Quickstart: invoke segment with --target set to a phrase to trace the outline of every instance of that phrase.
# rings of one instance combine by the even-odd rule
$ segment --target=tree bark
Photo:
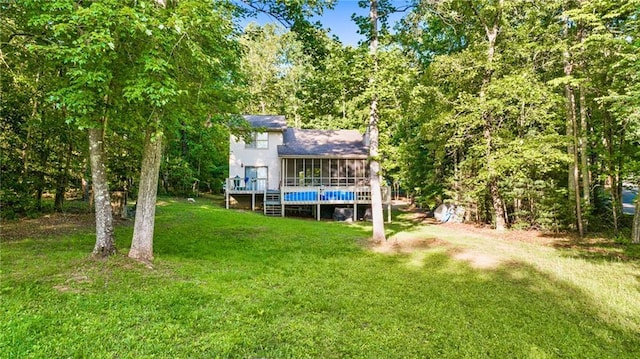
[[[580,176],[579,165],[580,161],[578,152],[579,146],[579,134],[576,115],[576,111],[575,96],[571,85],[567,85],[566,90],[568,105],[570,109],[568,112],[568,117],[569,123],[567,124],[568,128],[571,127],[571,148],[572,164],[569,168],[573,171],[570,174],[570,178],[573,190],[573,199],[575,202],[576,222],[579,235],[582,238],[584,234],[581,199],[579,181]]]
[[[146,136],[141,171],[140,183],[138,193],[138,197],[136,205],[136,213],[133,236],[129,257],[147,263],[153,261],[153,240],[159,171],[162,154],[162,134],[157,131],[148,131]]]
[[[57,177],[56,186],[56,190],[54,202],[54,207],[57,212],[62,212],[65,198],[65,194],[67,186],[69,179],[69,170],[71,158],[73,154],[73,146],[71,140],[68,145],[66,155],[64,167],[60,169]]]
[[[578,148],[579,142],[578,137],[579,135],[577,125],[575,96],[573,88],[568,82],[565,86],[566,108],[566,120],[567,136],[569,140],[567,147],[567,152],[571,159],[568,170],[568,184],[569,200],[575,203],[574,207],[576,218],[576,224],[579,235],[582,238],[584,234],[583,226],[579,178],[580,174],[579,169],[579,161]],[[571,76],[573,69],[573,64],[571,61],[571,56],[568,50],[563,53],[564,61],[564,72],[567,77]],[[567,31],[565,28],[565,37]]]
[[[484,121],[484,135],[486,150],[486,164],[489,175],[488,185],[495,219],[495,230],[502,231],[506,229],[506,223],[504,206],[504,202],[500,193],[498,183],[498,178],[493,174],[492,145],[494,115],[489,109],[482,114]],[[487,54],[487,66],[483,78],[482,86],[480,90],[479,96],[483,102],[486,97],[486,90],[492,79],[493,73],[493,65],[495,54],[497,37],[500,31],[500,24],[503,4],[503,0],[499,0],[499,4],[498,13],[491,24],[485,23],[476,9],[472,10],[483,24],[488,43]]]
[[[370,0],[370,22],[371,26],[370,43],[370,54],[373,60],[373,70],[370,76],[369,83],[370,87],[373,92],[372,99],[370,104],[369,125],[369,132],[370,180],[372,211],[372,222],[373,230],[372,239],[374,243],[380,243],[386,240],[382,204],[382,199],[380,179],[380,165],[378,161],[379,151],[379,132],[378,127],[379,115],[377,107],[378,103],[378,97],[375,78],[377,74],[378,67],[377,62],[378,34],[378,0]]]
[[[579,94],[580,112],[580,144],[581,164],[583,199],[585,206],[590,206],[591,200],[590,196],[591,186],[591,180],[589,168],[588,153],[588,135],[587,112],[585,93],[584,85],[579,87],[580,96]]]
[[[95,209],[96,227],[96,243],[92,255],[95,257],[103,258],[116,253],[111,205],[106,176],[106,172],[103,139],[103,127],[89,129],[89,148],[92,180]]]
[[[489,187],[492,204],[495,216],[495,229],[498,231],[504,231],[506,228],[506,223],[504,205],[502,197],[500,193],[498,184],[498,180],[493,174],[489,181]],[[486,152],[491,152],[491,138],[490,131],[485,131],[485,135],[487,143],[488,149]],[[491,154],[488,153],[488,158],[487,160],[489,168],[488,169],[491,173],[492,169],[491,158],[490,159]]]
[[[636,244],[640,244],[640,193],[636,196],[635,205],[635,209],[632,230],[632,237],[631,239],[632,243]],[[640,189],[640,183],[638,183],[638,187],[636,188]]]
[[[49,152],[46,139],[44,148],[40,153],[39,163],[39,167],[36,171],[36,206],[39,211],[43,210],[42,209],[42,196],[45,189],[45,168],[47,168],[47,164],[49,157]]]
[[[618,171],[616,167],[614,136],[615,138],[614,124],[606,111],[603,117],[605,131],[604,132],[604,141],[607,153],[607,176],[610,188],[611,198],[611,207],[614,231],[614,235],[618,235],[619,227],[619,216],[622,207]]]

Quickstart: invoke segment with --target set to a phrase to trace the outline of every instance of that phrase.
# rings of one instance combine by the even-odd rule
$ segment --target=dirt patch
[[[452,258],[460,261],[464,261],[474,268],[481,269],[495,269],[505,262],[502,259],[485,253],[455,247],[447,241],[437,238],[416,238],[397,236],[379,245],[372,246],[371,250],[377,253],[388,254],[414,254],[418,253],[422,250],[440,247],[447,247],[446,253]]]
[[[471,267],[479,269],[495,269],[499,267],[504,261],[494,256],[485,253],[481,253],[468,250],[457,250],[450,253],[452,258],[463,261],[468,262]]]
[[[420,249],[425,249],[449,245],[449,243],[443,240],[436,238],[399,238],[395,237],[379,245],[372,247],[372,250],[377,253],[384,253],[388,254],[399,253],[411,253]]]
[[[41,238],[81,232],[85,231],[88,232],[95,230],[95,216],[91,213],[76,214],[64,213],[52,213],[35,219],[25,218],[14,221],[3,221],[1,226],[0,237],[1,241],[10,241],[31,238]],[[114,219],[116,225],[127,225],[132,223],[132,220]]]
[[[64,284],[56,285],[52,287],[60,292],[81,293],[81,290],[77,288],[78,283],[79,285],[92,282],[87,275],[81,275],[77,274],[66,280]]]
[[[549,245],[556,242],[561,238],[563,239],[567,236],[563,234],[551,234],[535,230],[512,230],[498,231],[488,226],[480,226],[471,224],[455,223],[441,223],[440,225],[462,234],[471,234],[481,236],[486,238],[510,241],[517,241],[543,245]]]
[[[581,239],[575,233],[567,232],[548,232],[536,230],[513,230],[497,231],[489,226],[458,223],[442,223],[430,217],[418,209],[406,206],[397,208],[401,213],[402,220],[408,220],[417,226],[428,225],[439,226],[452,235],[472,237],[497,243],[521,242],[541,246],[554,248],[563,251],[565,255],[592,260],[622,261],[623,262],[640,260],[640,248],[616,242],[610,238],[594,235]],[[474,252],[455,248],[451,244],[451,249],[448,251],[452,258],[468,261],[472,266],[480,268],[494,268],[500,264],[501,258],[494,258],[479,251]],[[400,243],[395,243],[395,251],[393,246],[381,246],[375,250],[379,252],[394,253],[405,253],[421,248],[414,243],[420,243],[421,239],[407,238],[402,238],[406,233],[400,232],[396,236],[400,238]],[[435,239],[422,239],[424,241],[432,241]],[[440,241],[446,245],[446,241]]]

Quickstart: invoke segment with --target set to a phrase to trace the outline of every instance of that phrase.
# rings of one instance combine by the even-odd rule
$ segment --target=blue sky
[[[344,45],[356,45],[358,41],[363,40],[363,37],[357,33],[358,29],[356,25],[351,19],[351,15],[355,13],[362,16],[368,15],[368,9],[363,9],[358,7],[357,0],[338,0],[333,10],[326,10],[322,16],[317,16],[312,20],[318,20],[323,24],[325,28],[331,28],[331,35],[337,35]],[[266,15],[262,14],[256,18],[247,20],[241,25],[243,26],[252,21],[262,24],[270,22],[275,22],[275,20]],[[390,25],[402,17],[405,14],[393,14],[390,18]],[[391,1],[397,5],[403,5],[407,3],[407,0]]]
[[[357,25],[351,20],[351,16],[354,12],[358,15],[363,16],[368,14],[368,9],[363,9],[358,7],[357,0],[338,0],[338,1],[333,10],[326,10],[322,16],[314,18],[314,20],[318,20],[323,24],[325,28],[330,28],[333,35],[337,35],[345,45],[356,45],[359,40],[363,40],[363,37],[357,33],[358,29]]]

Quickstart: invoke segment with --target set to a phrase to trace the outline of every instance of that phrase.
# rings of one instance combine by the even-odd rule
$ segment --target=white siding
[[[254,166],[258,167],[263,166],[268,166],[268,189],[279,190],[280,178],[280,161],[278,157],[277,146],[283,144],[283,132],[268,132],[269,143],[267,149],[245,148],[245,143],[241,138],[237,139],[232,135],[230,139],[229,173],[229,177],[237,177],[244,178],[245,173],[244,166]]]

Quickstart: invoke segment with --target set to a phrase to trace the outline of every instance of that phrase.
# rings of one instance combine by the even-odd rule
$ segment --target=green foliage
[[[197,179],[188,163],[182,157],[170,158],[167,156],[163,162],[160,170],[162,181],[162,187],[165,193],[184,195],[191,195],[193,186],[197,186]]]
[[[565,153],[574,136],[566,137],[567,99],[564,85],[574,88],[575,116],[587,126],[576,134],[576,141],[585,143],[588,170],[593,178],[592,197],[596,189],[634,167],[635,157],[629,152],[636,140],[627,130],[637,128],[636,106],[629,102],[634,96],[637,57],[637,5],[635,1],[619,6],[610,1],[596,0],[571,3],[556,1],[533,3],[525,1],[461,1],[421,2],[404,20],[399,39],[425,70],[421,83],[414,91],[411,119],[404,120],[408,139],[400,145],[403,160],[402,173],[410,188],[417,188],[423,198],[440,201],[448,198],[463,205],[477,208],[477,218],[484,222],[491,221],[493,211],[488,186],[497,178],[499,196],[505,200],[505,207],[512,225],[527,228],[560,228],[573,222],[572,203],[569,199],[566,167],[575,159]],[[494,50],[489,58],[489,33],[494,25],[498,30]],[[608,209],[595,200],[591,206],[583,205],[590,212],[604,214]],[[567,55],[571,60],[572,72],[565,74]]]
[[[238,112],[235,107],[239,92],[237,88],[240,52],[233,21],[234,7],[225,2],[182,1],[160,6],[154,1],[108,1],[90,2],[30,0],[3,4],[0,60],[8,68],[7,75],[1,77],[3,94],[0,98],[0,117],[2,129],[2,208],[18,214],[39,209],[41,193],[48,191],[64,192],[69,186],[78,186],[90,173],[86,157],[87,143],[81,130],[88,127],[104,127],[110,189],[135,191],[145,131],[151,128],[158,134],[175,132],[184,126],[189,127],[193,140],[212,141],[204,144],[191,143],[193,150],[183,159],[206,187],[223,176],[226,164],[227,114]]]
[[[149,129],[166,138],[162,187],[166,192],[217,191],[227,169],[227,141],[233,113],[284,113],[292,126],[307,128],[346,128],[364,131],[372,94],[379,94],[381,160],[386,181],[399,183],[431,207],[448,200],[473,208],[480,222],[490,222],[493,217],[489,184],[496,183],[511,225],[520,228],[571,228],[575,216],[567,175],[568,164],[575,161],[566,148],[575,139],[586,144],[587,170],[591,180],[590,203],[582,203],[589,229],[611,228],[620,220],[619,186],[612,179],[637,183],[640,170],[640,117],[638,0],[620,2],[608,0],[562,1],[415,1],[392,37],[386,17],[396,9],[393,2],[379,1],[381,43],[375,68],[366,45],[344,46],[307,19],[333,5],[333,1],[168,1],[165,8],[152,1],[114,1],[29,0],[4,3],[0,18],[0,62],[5,70],[0,78],[0,138],[2,174],[0,203],[4,216],[24,215],[42,208],[41,194],[78,186],[88,175],[85,135],[78,129],[104,125],[110,187],[135,192],[144,134]],[[271,13],[284,26],[251,24],[240,34],[233,22],[234,17],[247,15],[246,11]],[[575,136],[567,136],[567,86],[574,91],[577,119],[584,108],[585,127]],[[494,23],[499,27],[493,58],[489,61],[487,31]],[[368,34],[370,24],[366,16],[353,17],[364,35]],[[364,0],[362,15],[370,4]]]
[[[274,0],[245,0],[241,2],[240,11],[249,15],[254,15],[259,13],[263,13],[267,14],[289,29],[295,34],[295,38],[303,45],[301,49],[305,57],[311,60],[313,66],[317,68],[322,67],[321,63],[327,54],[326,41],[326,31],[322,30],[319,22],[311,23],[309,18],[314,15],[318,15],[322,14],[325,8],[332,8],[336,0],[294,0],[290,1]]]

